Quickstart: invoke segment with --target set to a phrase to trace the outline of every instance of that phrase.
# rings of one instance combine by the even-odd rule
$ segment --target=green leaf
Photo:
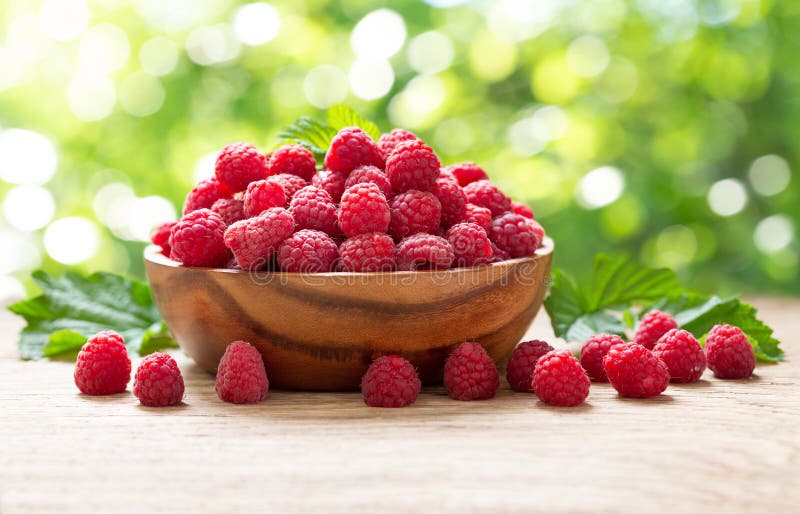
[[[326,123],[318,121],[308,116],[302,116],[278,135],[278,140],[285,143],[295,143],[300,144],[309,149],[314,155],[318,162],[321,162],[337,130]]]
[[[346,105],[340,104],[330,108],[327,113],[328,124],[337,131],[345,127],[353,126],[361,128],[365,132],[377,141],[381,135],[378,126],[374,123],[364,118],[353,109]]]
[[[77,352],[87,340],[87,337],[72,330],[64,329],[55,332],[51,334],[48,341],[43,350],[43,356],[48,357],[56,356],[70,352]]]
[[[663,268],[649,268],[642,266],[627,258],[618,256],[613,257],[605,254],[600,254],[595,257],[590,285],[586,290],[586,309],[591,312],[606,307],[618,304],[628,304],[636,301],[659,298],[682,290],[673,271]]]

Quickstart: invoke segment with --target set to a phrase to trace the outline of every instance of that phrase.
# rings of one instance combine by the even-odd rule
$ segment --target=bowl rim
[[[311,275],[318,277],[340,277],[345,276],[360,277],[383,276],[407,276],[426,273],[449,274],[468,272],[477,269],[505,268],[528,262],[534,262],[543,257],[553,253],[555,244],[550,237],[545,236],[541,245],[532,256],[506,260],[501,262],[469,267],[453,268],[442,270],[389,271],[373,272],[330,272],[312,273],[277,271],[270,271],[271,274],[292,276]],[[181,263],[163,255],[161,247],[150,243],[143,251],[144,260],[155,265],[172,268],[180,268],[198,270],[205,272],[241,275],[249,275],[250,272],[238,269],[195,267],[186,267]]]

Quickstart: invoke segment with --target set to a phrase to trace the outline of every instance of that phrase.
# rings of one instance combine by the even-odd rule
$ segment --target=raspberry
[[[464,192],[469,203],[488,208],[492,213],[493,216],[499,216],[512,210],[511,200],[497,187],[487,180],[479,180],[477,181],[468,183],[464,188]]]
[[[329,235],[323,232],[316,230],[303,229],[296,232],[284,240],[278,248],[277,259],[281,270],[288,272],[316,273],[330,271],[338,255],[337,245]]]
[[[234,341],[228,345],[219,363],[215,383],[216,392],[219,398],[224,401],[237,404],[256,403],[266,398],[269,388],[269,384],[262,356],[256,348],[244,341]]]
[[[672,382],[686,383],[698,381],[706,367],[706,359],[702,348],[693,335],[687,331],[678,329],[672,329],[661,337],[653,348],[651,353],[666,363]]]
[[[552,350],[541,357],[537,362],[534,368],[532,386],[538,398],[543,402],[551,405],[569,407],[576,406],[583,402],[588,395],[590,387],[590,380],[576,358],[567,350]]]
[[[214,178],[210,178],[199,182],[187,195],[184,203],[183,212],[184,215],[196,210],[204,208],[211,208],[216,201],[221,198],[228,198],[232,195],[228,188],[224,186]]]
[[[390,271],[395,267],[395,247],[392,238],[385,234],[374,232],[359,235],[346,240],[339,246],[340,264],[343,271],[356,272],[367,272]]]
[[[532,209],[527,205],[523,203],[515,201],[512,201],[512,210],[514,213],[530,219],[534,219],[534,214]]]
[[[446,360],[444,368],[444,385],[449,396],[454,399],[464,401],[486,399],[493,398],[499,386],[499,375],[495,363],[486,351],[478,342],[464,342],[455,348]]]
[[[439,176],[437,180],[441,179],[445,179],[455,183],[456,184],[460,185],[457,179],[453,173],[447,168],[440,168],[440,171]]]
[[[322,170],[314,175],[311,180],[311,184],[327,192],[335,203],[339,202],[344,191],[346,189],[345,184],[348,177],[347,173],[339,173],[328,170]]]
[[[310,150],[300,145],[286,145],[278,148],[270,156],[268,168],[268,175],[272,176],[282,174],[288,174],[295,175],[302,178],[307,181],[311,180],[316,171],[316,162],[314,157]]]
[[[713,327],[706,337],[705,350],[708,366],[718,378],[727,379],[742,379],[751,376],[756,364],[754,351],[745,334],[738,327],[722,324]]]
[[[498,217],[493,220],[491,230],[489,234],[492,241],[501,249],[507,252],[513,258],[523,257],[533,255],[538,247],[540,242],[535,233],[533,228],[527,223],[527,219],[519,215],[512,213],[508,213]]]
[[[492,212],[487,208],[475,205],[476,204],[467,203],[464,208],[464,212],[460,221],[465,222],[475,223],[481,226],[487,233],[491,230],[492,220]]]
[[[466,202],[466,197],[461,187],[456,183],[446,178],[438,178],[432,190],[433,193],[441,203],[441,223],[446,226],[451,226],[461,221],[464,215]]]
[[[285,192],[287,205],[296,192],[308,185],[308,182],[298,176],[289,174],[280,174],[278,175],[270,176],[267,180],[270,182],[275,182],[281,185]]]
[[[396,196],[391,203],[391,219],[388,232],[397,240],[418,233],[435,233],[440,224],[441,212],[441,204],[433,193],[415,190],[409,190]]]
[[[124,391],[130,379],[131,369],[131,363],[122,336],[112,331],[101,331],[88,339],[78,354],[74,371],[74,381],[79,390],[85,394],[94,396],[116,394]]]
[[[250,182],[266,178],[268,173],[266,156],[249,143],[238,143],[230,144],[224,147],[216,159],[215,170],[215,175],[218,181],[233,191],[243,191]]]
[[[384,160],[380,150],[374,140],[360,128],[354,127],[345,127],[338,132],[331,142],[324,161],[326,168],[332,171],[343,173],[348,173],[362,165],[373,165],[382,169],[384,165]]]
[[[671,315],[658,310],[653,310],[644,315],[640,321],[632,343],[640,344],[648,349],[652,349],[660,338],[669,331],[679,326]]]
[[[226,224],[218,214],[208,209],[201,209],[189,213],[176,223],[171,232],[170,241],[171,247],[170,258],[192,267],[223,267],[231,256],[225,245],[224,238]]]
[[[361,183],[348,188],[342,196],[338,215],[339,227],[348,238],[364,233],[373,232],[386,232],[389,226],[390,218],[390,210],[388,202],[376,184],[368,183]]]
[[[394,192],[398,193],[413,189],[424,191],[429,191],[434,185],[438,177],[441,164],[435,152],[421,140],[414,140],[400,143],[386,160],[386,174],[390,181]]]
[[[397,246],[396,259],[397,270],[408,271],[420,269],[447,269],[451,267],[455,257],[453,249],[447,240],[441,237],[429,234],[419,233],[402,240]]]
[[[509,359],[507,366],[506,375],[507,380],[512,390],[520,392],[534,392],[532,383],[534,370],[537,362],[541,356],[553,350],[552,346],[545,342],[540,340],[530,340],[532,341],[522,342],[517,346]]]
[[[348,188],[358,183],[372,183],[377,184],[388,201],[391,197],[392,193],[391,189],[391,185],[385,174],[378,168],[374,166],[367,165],[361,166],[353,170],[349,175],[346,181],[345,188]]]
[[[247,271],[252,271],[262,269],[266,266],[282,241],[294,232],[294,221],[290,213],[282,208],[272,208],[263,212],[258,216],[239,221],[228,227],[224,234],[224,242],[232,251],[241,269]]]
[[[306,228],[325,232],[332,235],[338,233],[337,222],[337,209],[331,197],[326,191],[315,186],[306,186],[295,194],[290,203],[289,210],[293,216],[298,229]]]
[[[170,222],[166,222],[159,225],[153,230],[151,237],[151,241],[153,244],[161,247],[163,255],[168,256],[170,252],[170,244],[169,244],[171,229],[177,222],[172,221]]]
[[[243,196],[243,209],[246,217],[253,217],[268,209],[276,207],[284,207],[288,201],[286,193],[280,182],[275,180],[260,180],[249,183]]]
[[[526,222],[532,229],[537,238],[538,242],[537,248],[543,244],[545,233],[544,229],[540,223],[534,219],[526,218]]]
[[[372,407],[389,407],[393,408],[404,407],[414,403],[421,389],[421,382],[412,364],[402,357],[394,355],[380,357],[373,361],[362,378],[361,387],[364,403]]]
[[[580,353],[580,362],[590,379],[599,382],[609,382],[603,366],[603,358],[611,347],[617,344],[625,344],[625,342],[620,336],[612,334],[598,334],[589,338],[582,347]]]
[[[493,252],[493,256],[489,262],[494,263],[505,261],[511,259],[511,255],[506,251],[501,249],[493,242],[491,242],[492,252]]]
[[[474,223],[459,223],[451,227],[447,233],[447,239],[454,251],[454,266],[459,267],[466,267],[490,263],[493,256],[491,243],[484,229]]]
[[[627,397],[644,398],[660,395],[666,388],[670,379],[668,369],[665,363],[640,344],[617,344],[612,346],[603,358],[603,366],[609,381],[621,396]]]
[[[134,394],[140,401],[142,405],[154,407],[170,406],[180,404],[184,394],[184,383],[183,378],[176,362],[171,356],[165,353],[156,352],[145,357],[136,370],[133,390]]]
[[[480,167],[476,164],[471,162],[465,162],[448,166],[442,169],[453,175],[458,181],[459,185],[463,187],[473,182],[480,180],[488,180],[489,178],[487,173]]]
[[[211,208],[211,210],[217,213],[222,218],[226,225],[228,225],[245,218],[244,209],[244,201],[233,198],[221,198],[215,202]]]
[[[381,135],[378,142],[378,146],[384,158],[387,159],[397,146],[402,143],[408,141],[412,141],[420,139],[415,134],[403,129],[396,128],[390,132]]]

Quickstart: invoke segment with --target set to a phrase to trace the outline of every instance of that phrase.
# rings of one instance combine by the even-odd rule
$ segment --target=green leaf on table
[[[330,108],[327,113],[328,124],[337,131],[345,127],[354,126],[360,128],[376,141],[380,138],[381,133],[377,125],[373,122],[365,119],[360,114],[350,107],[341,103]]]
[[[310,150],[318,161],[322,160],[332,140],[336,133],[336,129],[332,127],[328,124],[314,119],[308,116],[302,116],[292,124],[279,133],[278,140],[282,142],[299,144]]]

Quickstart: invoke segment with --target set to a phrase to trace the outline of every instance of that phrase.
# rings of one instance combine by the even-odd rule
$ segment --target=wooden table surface
[[[752,380],[718,381],[707,371],[699,384],[670,386],[664,395],[650,400],[620,399],[609,385],[593,385],[586,405],[572,409],[546,407],[531,396],[512,392],[504,385],[494,400],[479,402],[452,402],[441,389],[426,390],[412,407],[398,410],[366,408],[358,394],[272,392],[264,403],[248,406],[225,405],[215,397],[213,379],[185,357],[177,356],[186,381],[185,405],[171,409],[142,408],[130,392],[98,399],[80,395],[72,382],[72,364],[60,362],[22,362],[17,359],[15,345],[20,322],[3,313],[0,321],[0,513],[45,512],[315,512],[635,512],[795,512],[800,501],[800,367],[792,356],[798,349],[800,300],[756,299],[764,319],[775,327],[789,358],[782,365],[759,365]],[[528,335],[553,338],[545,315],[541,313]]]

